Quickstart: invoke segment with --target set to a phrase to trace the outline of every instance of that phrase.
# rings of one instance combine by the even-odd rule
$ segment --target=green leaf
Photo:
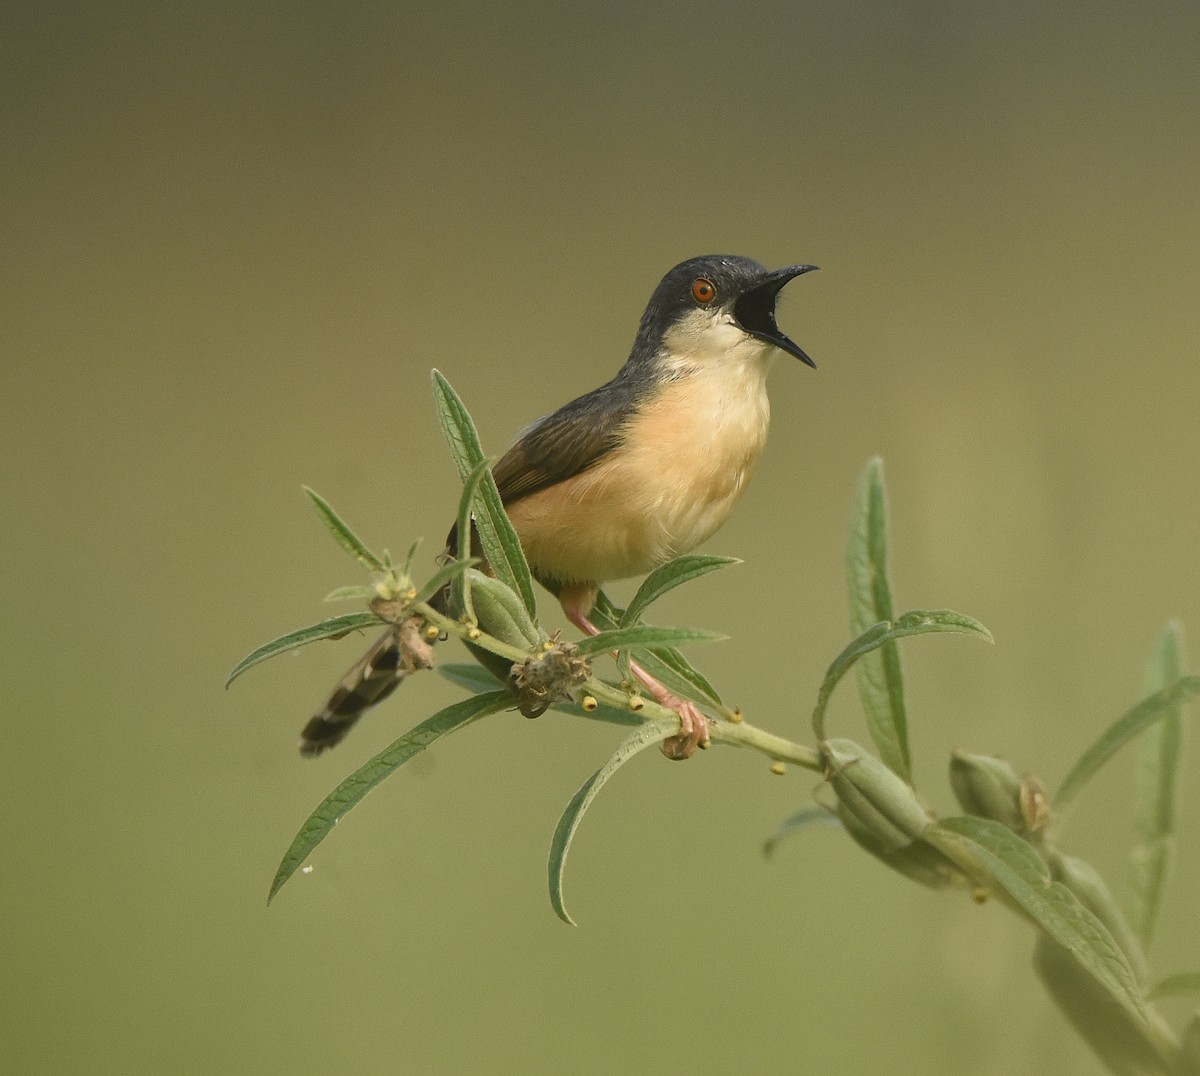
[[[971,634],[992,642],[992,635],[982,624],[970,617],[948,610],[915,610],[904,614],[894,622],[884,621],[873,625],[852,641],[830,665],[820,688],[812,719],[813,728],[819,741],[826,740],[824,725],[825,712],[834,688],[847,671],[862,657],[892,641],[912,635],[949,632]]]
[[[512,696],[506,691],[493,691],[488,694],[465,699],[449,706],[422,722],[362,766],[338,785],[321,803],[302,826],[283,857],[270,889],[268,903],[347,812],[355,806],[377,785],[416,755],[440,739],[486,716],[512,705]]]
[[[1126,909],[1131,923],[1144,945],[1149,945],[1158,916],[1174,854],[1174,837],[1179,807],[1179,785],[1184,736],[1182,706],[1176,705],[1142,734],[1137,767],[1137,788],[1134,805],[1134,826],[1137,839],[1130,856],[1131,890]],[[1173,621],[1166,629],[1148,664],[1145,677],[1145,690],[1149,695],[1171,686],[1183,675],[1184,660],[1182,626]]]
[[[479,461],[464,479],[459,504],[456,535],[463,536],[471,534],[472,507],[480,485],[490,469],[490,460],[484,459]],[[468,622],[475,623],[476,617],[471,597],[471,587],[469,578],[465,574],[458,577],[452,591],[458,614],[465,616]],[[458,544],[459,556],[470,552],[469,543],[464,547],[465,539],[460,537]]]
[[[531,575],[519,540],[506,514],[493,475],[486,468],[474,500],[475,523],[486,558],[494,574],[519,594],[530,616],[537,615]],[[466,480],[472,476],[476,467],[485,459],[474,424],[462,401],[449,383],[438,370],[431,372],[440,419],[461,477]],[[460,534],[460,545],[466,545],[469,553],[469,537]]]
[[[1196,1012],[1185,1028],[1180,1040],[1180,1076],[1200,1076],[1200,1012]]]
[[[353,557],[370,570],[381,572],[386,571],[387,566],[381,559],[371,552],[322,497],[306,485],[303,489],[316,508],[323,521],[337,542]]]
[[[639,652],[638,660],[645,670],[665,684],[671,691],[698,702],[706,702],[718,709],[728,718],[731,714],[714,687],[678,650],[672,647],[648,648]]]
[[[445,565],[426,581],[417,591],[415,597],[410,600],[410,605],[426,602],[440,591],[445,584],[466,572],[467,569],[479,563],[479,558],[470,557],[451,562]]]
[[[1156,721],[1175,710],[1182,703],[1200,691],[1200,676],[1183,676],[1168,688],[1158,691],[1141,701],[1110,726],[1101,736],[1076,762],[1053,798],[1056,816],[1064,815],[1067,807],[1091,777],[1123,746]]]
[[[475,694],[493,692],[502,686],[497,678],[483,666],[473,663],[449,663],[437,665],[437,672],[449,681]]]
[[[735,558],[707,555],[688,555],[679,557],[653,570],[644,580],[620,619],[620,627],[627,627],[637,624],[645,610],[655,601],[674,588],[710,572],[729,565],[742,563]]]
[[[378,625],[384,622],[373,612],[360,612],[327,619],[307,627],[290,632],[259,647],[240,661],[230,674],[225,684],[226,688],[239,676],[248,669],[280,653],[323,639],[339,638],[353,631]]]
[[[1200,972],[1189,972],[1176,974],[1163,978],[1150,989],[1147,996],[1148,1000],[1156,1000],[1166,997],[1183,996],[1200,993]]]
[[[1039,933],[1034,949],[1033,964],[1039,979],[1060,1011],[1089,1046],[1106,1071],[1116,1076],[1184,1076],[1185,1071],[1174,1064],[1177,1051],[1174,1037],[1159,1015],[1152,1010],[1140,1015],[1114,1003],[1110,993],[1080,962],[1073,953],[1043,933]]]
[[[559,918],[571,925],[576,925],[566,911],[563,895],[563,878],[567,854],[583,815],[601,789],[619,768],[640,751],[677,733],[680,725],[676,720],[663,719],[644,723],[627,739],[621,743],[605,765],[595,772],[573,797],[559,821],[552,839],[548,868],[551,904]]]
[[[852,632],[859,636],[877,622],[892,622],[894,615],[888,565],[888,513],[882,459],[875,456],[868,464],[859,482],[847,554],[847,566]],[[899,651],[894,640],[887,640],[877,650],[863,656],[857,667],[858,685],[870,735],[882,759],[894,771],[911,784],[911,758],[909,750],[902,670]]]
[[[782,840],[804,830],[819,827],[828,827],[841,828],[841,822],[829,809],[819,806],[810,806],[801,809],[781,822],[774,832],[764,840],[762,848],[764,855],[768,857],[772,856],[775,849]]]
[[[999,822],[972,816],[961,816],[938,821],[927,828],[922,839],[931,843],[982,884],[998,886],[1024,914],[1057,944],[1068,951],[1084,971],[1143,1028],[1148,1028],[1146,1012],[1132,967],[1109,932],[1066,886],[1052,880],[1048,866],[1033,847]]]
[[[329,602],[348,600],[356,600],[360,601],[367,600],[376,596],[377,592],[375,586],[359,584],[340,587],[335,589],[325,596],[324,601]]]
[[[729,719],[731,712],[723,703],[715,688],[677,649],[671,647],[646,648],[639,652],[638,659],[645,670],[658,679],[672,691],[685,698],[708,703]],[[591,615],[592,623],[603,629],[610,630],[619,627],[625,611],[616,607],[604,592],[600,591]],[[623,669],[622,676],[627,674]]]
[[[586,638],[577,644],[579,656],[589,656],[611,650],[649,646],[671,646],[677,644],[724,640],[727,636],[697,629],[690,629],[637,625],[601,632],[597,635]]]

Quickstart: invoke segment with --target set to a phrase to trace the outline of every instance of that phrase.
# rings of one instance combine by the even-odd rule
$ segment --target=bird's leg
[[[676,695],[635,661],[630,661],[630,671],[650,692],[659,704],[677,713],[681,723],[681,734],[665,739],[661,745],[662,752],[668,759],[681,760],[691,757],[698,748],[707,748],[710,743],[708,720],[695,703]],[[587,613],[595,602],[597,589],[594,585],[574,584],[563,587],[558,596],[563,610],[569,621],[586,634],[593,637],[602,631],[588,619]]]
[[[661,745],[662,752],[668,759],[681,760],[691,757],[698,748],[707,749],[711,742],[707,718],[694,702],[676,695],[635,661],[630,661],[630,671],[651,693],[661,705],[676,712],[681,719],[681,731],[679,735],[665,739]]]

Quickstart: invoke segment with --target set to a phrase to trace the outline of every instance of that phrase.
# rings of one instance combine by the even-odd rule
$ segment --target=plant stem
[[[711,724],[711,733],[713,741],[756,750],[778,761],[788,762],[816,772],[823,772],[823,767],[818,753],[813,749],[787,740],[745,722],[719,721]]]
[[[819,754],[813,749],[790,741],[749,724],[718,719],[710,722],[711,739],[715,742],[756,750],[775,760],[789,763],[820,773],[823,769]],[[438,612],[425,603],[418,603],[411,610],[446,632],[464,640],[470,641],[508,660],[523,662],[531,656],[529,652],[484,634],[472,640],[467,626]],[[619,708],[630,709],[630,694],[592,677],[584,688],[598,699]],[[642,699],[641,713],[645,719],[678,718],[677,714],[651,699]]]

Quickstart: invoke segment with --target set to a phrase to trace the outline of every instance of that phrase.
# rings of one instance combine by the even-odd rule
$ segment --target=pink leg
[[[633,660],[629,668],[659,703],[679,715],[681,726],[680,734],[669,738],[662,743],[661,750],[666,757],[673,760],[682,760],[691,757],[698,748],[706,749],[710,743],[708,720],[695,703],[678,696]],[[564,587],[558,597],[568,620],[586,634],[595,636],[601,632],[588,618],[584,610],[590,608],[595,599],[595,587],[579,586]]]

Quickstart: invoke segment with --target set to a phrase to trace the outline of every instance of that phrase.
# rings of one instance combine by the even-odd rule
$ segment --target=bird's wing
[[[492,469],[502,501],[506,506],[588,470],[622,442],[626,424],[636,411],[636,397],[625,385],[610,383],[569,403],[526,428]],[[448,535],[447,546],[452,553],[457,553],[457,524]]]
[[[622,442],[625,426],[635,410],[633,399],[613,391],[613,387],[607,385],[566,405],[528,427],[495,465],[493,472],[502,500],[506,505],[575,476],[589,469]]]

